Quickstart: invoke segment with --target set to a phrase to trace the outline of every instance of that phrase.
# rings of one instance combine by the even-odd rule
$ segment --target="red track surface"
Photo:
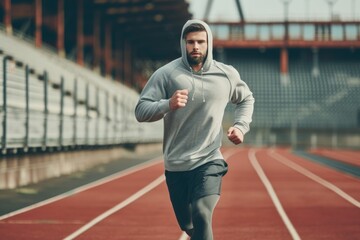
[[[360,151],[356,150],[343,150],[325,149],[315,149],[310,151],[311,153],[341,161],[352,164],[358,166],[360,166]]]
[[[216,240],[250,239],[254,240],[273,239],[337,239],[360,239],[360,183],[358,179],[303,159],[294,155],[286,149],[253,149],[229,148],[223,150],[229,164],[229,173],[224,177],[222,196],[214,214],[214,234]],[[3,217],[0,221],[0,239],[8,240],[15,239],[63,239],[69,236],[79,239],[135,240],[150,239],[178,240],[181,234],[172,211],[163,177],[163,166],[160,162],[127,174],[121,174],[112,180],[39,207],[8,217]],[[155,180],[158,182],[148,192],[138,193]],[[104,213],[115,207],[119,208],[105,216]],[[92,221],[99,216],[98,221]]]

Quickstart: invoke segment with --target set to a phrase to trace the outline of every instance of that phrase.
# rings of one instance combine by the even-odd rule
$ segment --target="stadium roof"
[[[43,42],[59,49],[58,41],[63,38],[67,55],[77,48],[76,43],[81,37],[85,45],[94,45],[95,38],[99,39],[103,48],[107,37],[111,35],[113,46],[119,46],[119,42],[125,40],[132,48],[139,55],[155,58],[173,57],[175,53],[178,56],[178,48],[181,29],[184,23],[193,16],[189,13],[189,5],[186,0],[76,0],[78,1],[66,0],[49,1],[43,0],[5,0],[0,2],[0,23],[3,18],[5,27],[13,26],[16,31],[20,31],[27,36],[35,36],[37,30],[42,29],[41,37],[37,37],[37,41]],[[59,31],[64,31],[63,35],[59,37]],[[61,13],[65,17],[59,21],[62,17]],[[82,26],[83,30],[78,31]]]
[[[114,31],[119,31],[119,34],[126,37],[133,44],[137,47],[138,54],[144,53],[156,57],[173,55],[178,48],[181,29],[183,25],[187,20],[193,18],[189,11],[189,4],[184,0],[109,0],[94,0],[94,8],[101,10],[106,20],[112,22],[115,26]]]

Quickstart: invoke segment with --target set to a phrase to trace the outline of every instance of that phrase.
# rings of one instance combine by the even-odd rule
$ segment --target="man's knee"
[[[200,224],[202,225],[206,225],[211,223],[212,215],[212,211],[210,209],[204,208],[200,208],[202,209],[197,209],[193,211],[193,220],[196,225]]]
[[[194,223],[196,222],[199,224],[211,224],[211,221],[214,209],[218,201],[219,197],[218,195],[210,195],[197,200],[193,202],[192,211],[192,216]]]

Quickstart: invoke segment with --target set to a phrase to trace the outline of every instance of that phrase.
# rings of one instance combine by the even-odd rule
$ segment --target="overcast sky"
[[[282,0],[240,0],[245,17],[246,20],[254,21],[283,20],[284,18],[284,5]],[[289,6],[289,20],[330,20],[330,10],[328,2],[329,0],[291,0]],[[235,0],[213,0],[213,5],[209,17],[211,21],[239,21],[239,16],[237,10]],[[331,0],[335,1],[333,8],[333,13],[335,17],[337,16],[342,20],[360,20],[360,0]],[[187,0],[190,4],[190,10],[194,17],[195,18],[203,19],[205,10],[208,0]]]

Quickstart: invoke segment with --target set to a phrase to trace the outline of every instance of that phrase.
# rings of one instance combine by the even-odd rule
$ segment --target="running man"
[[[226,174],[228,167],[220,151],[222,140],[222,121],[226,105],[230,102],[236,105],[235,110],[234,125],[227,130],[227,138],[236,145],[244,142],[244,135],[249,131],[252,118],[254,103],[254,98],[246,83],[242,81],[237,70],[231,66],[213,60],[213,40],[211,30],[205,22],[198,20],[188,20],[183,27],[181,37],[181,50],[182,56],[158,69],[150,78],[143,90],[135,110],[136,119],[140,122],[150,122],[164,119],[164,137],[163,148],[166,180],[172,205],[180,228],[188,234],[192,240],[213,240],[212,221],[213,211],[220,197],[222,177]]]

